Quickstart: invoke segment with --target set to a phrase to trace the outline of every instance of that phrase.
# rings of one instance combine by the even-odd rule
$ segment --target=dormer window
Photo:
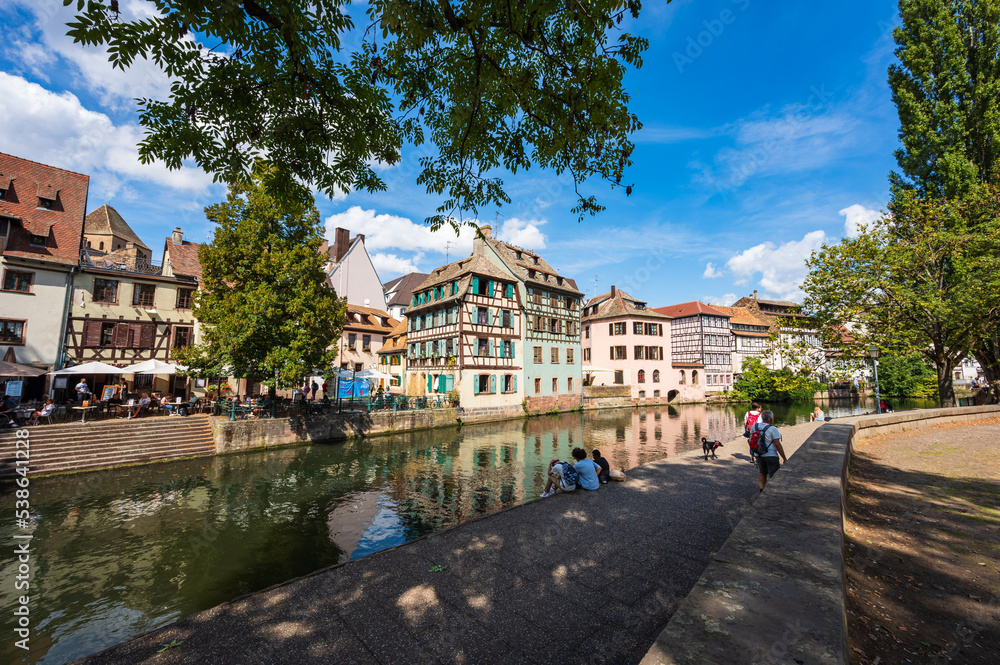
[[[4,201],[6,200],[7,190],[6,188],[0,188],[0,201]]]
[[[561,277],[557,277],[556,281],[557,285],[560,285],[560,287],[563,283],[563,279]]]
[[[535,277],[535,271],[530,269],[528,271],[528,277],[532,279]]]
[[[533,262],[536,266],[538,264],[539,258],[538,256],[534,256],[533,258]]]
[[[516,258],[519,260],[521,260],[523,255],[522,256],[522,252],[518,251],[516,253]],[[1,196],[0,198],[2,198]]]
[[[38,198],[38,204],[37,208],[51,210],[53,206],[53,201],[42,198]]]
[[[46,239],[44,236],[36,235],[30,235],[30,244],[36,246],[44,246]]]

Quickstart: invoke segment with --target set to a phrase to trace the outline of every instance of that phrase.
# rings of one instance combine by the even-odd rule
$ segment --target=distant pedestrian
[[[759,474],[759,490],[763,491],[769,478],[773,476],[780,467],[781,463],[786,463],[787,461],[781,442],[781,434],[773,424],[773,412],[764,410],[760,415],[760,419],[753,427],[751,436],[759,432],[757,441],[759,452],[757,456],[757,462]],[[779,454],[781,462],[779,463]]]
[[[77,401],[82,402],[86,400],[91,393],[85,377],[74,387],[77,393]]]
[[[312,381],[311,386],[311,397],[314,402],[316,399],[316,393],[317,393],[319,389],[319,385],[314,381]]]
[[[601,470],[598,475],[600,483],[605,484],[608,482],[610,475],[610,466],[608,461],[602,457],[600,451],[597,449],[593,449],[592,454],[593,460],[600,466]]]
[[[761,405],[754,401],[751,406],[751,410],[746,413],[744,419],[744,432],[743,436],[748,439],[750,438],[752,429],[755,423],[759,420],[761,413]],[[750,448],[751,463],[756,463],[755,454],[754,450]]]
[[[321,388],[323,400],[327,400],[328,398],[328,385],[327,381],[324,380],[321,386]]]

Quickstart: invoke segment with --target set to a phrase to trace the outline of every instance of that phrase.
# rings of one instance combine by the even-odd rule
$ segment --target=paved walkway
[[[756,470],[749,464],[745,440],[740,438],[719,449],[719,460],[708,459],[690,453],[630,470],[628,482],[537,501],[467,523],[427,538],[234,600],[76,662],[89,664],[156,663],[269,664],[273,663],[406,664],[439,663],[573,663],[638,663],[757,495]],[[810,424],[782,429],[786,453],[791,454],[817,427]]]

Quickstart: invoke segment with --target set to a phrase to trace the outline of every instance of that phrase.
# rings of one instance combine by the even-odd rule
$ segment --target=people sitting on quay
[[[547,474],[548,478],[542,496],[543,499],[556,494],[558,488],[564,492],[572,492],[576,490],[577,485],[578,475],[572,465],[567,462],[561,461],[553,458],[550,462]]]
[[[29,424],[33,426],[39,423],[40,418],[49,416],[54,412],[55,408],[54,402],[50,397],[45,403],[41,410],[33,410],[30,416]]]
[[[597,463],[601,470],[598,474],[598,478],[601,484],[606,484],[610,477],[610,464],[606,459],[602,457],[600,451],[597,449],[592,449],[592,456],[595,463]]]
[[[812,414],[810,414],[810,422],[822,421],[826,421],[825,415],[821,408],[817,406],[814,410]]]
[[[573,449],[572,455],[576,461],[574,468],[578,475],[578,486],[585,490],[593,491],[600,488],[599,474],[602,470],[601,466],[593,460],[587,458],[586,450],[578,447]]]

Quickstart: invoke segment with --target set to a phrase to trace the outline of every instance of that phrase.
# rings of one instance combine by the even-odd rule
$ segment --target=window
[[[644,390],[640,390],[638,393],[638,397],[640,398],[644,398],[646,397],[646,393]]]
[[[660,390],[654,390],[653,393],[654,398],[656,398],[660,397]]]
[[[616,370],[614,373],[614,383],[618,385],[624,385],[624,372],[621,370]]]
[[[613,323],[613,332],[610,333],[613,335],[626,335],[626,323],[624,322]]]
[[[681,370],[680,373],[679,384],[684,385],[686,382],[686,374],[684,370]]]
[[[637,378],[637,382],[640,383],[645,383],[645,371],[641,369],[638,371]]]
[[[573,364],[575,361],[575,354],[573,348],[568,348],[566,351],[566,364]]]
[[[483,307],[479,307],[477,313],[477,325],[489,325],[489,312],[488,308]]]
[[[535,378],[534,381],[534,390],[535,394],[541,394],[541,379],[539,378]]]
[[[7,189],[3,188],[0,188],[0,201],[6,200],[6,197]]]
[[[194,289],[177,289],[177,296],[175,308],[178,309],[191,309],[193,304]]]
[[[552,317],[549,321],[550,332],[553,334],[559,334],[560,330],[560,320]]]
[[[693,386],[694,385],[698,385],[699,383],[699,379],[697,370],[692,370],[691,377]]]
[[[554,346],[550,350],[550,362],[553,364],[559,364],[560,360],[560,355],[559,348]]]
[[[507,393],[516,392],[516,381],[513,375],[507,374],[502,376],[502,392]]]
[[[356,346],[357,341],[357,337],[356,333],[348,333],[348,347],[353,350]]]
[[[174,327],[174,337],[173,348],[183,348],[191,345],[193,341],[193,327]]]
[[[24,344],[24,329],[25,321],[15,320],[0,320],[0,343],[17,345]]]
[[[29,293],[32,291],[33,273],[27,272],[17,272],[8,270],[4,275],[3,290]]]
[[[114,280],[108,280],[95,278],[92,300],[94,302],[117,303],[118,297],[118,281]]]
[[[588,362],[591,360],[591,350],[590,348],[586,348],[584,349],[583,350],[583,361]]]
[[[503,341],[503,357],[508,358],[513,358],[513,349],[511,341]]]
[[[355,372],[359,372],[363,371],[363,364],[361,363],[355,363],[354,366],[354,370]]]
[[[659,383],[660,381],[660,371],[658,370],[654,370],[652,374],[652,382],[655,383]]]
[[[503,309],[502,316],[502,327],[507,328],[513,328],[512,312]]]
[[[390,365],[397,365],[397,366],[401,364],[401,356],[398,354],[392,354],[390,357]]]
[[[135,284],[133,287],[133,292],[132,305],[147,308],[153,308],[154,304],[155,286],[146,284]]]
[[[53,206],[53,201],[39,197],[38,202],[37,208],[48,210],[52,210]]]
[[[634,346],[634,359],[639,360],[645,359],[645,355],[644,351],[645,347],[641,346]]]
[[[590,335],[590,326],[584,326],[584,337],[589,339]]]
[[[478,353],[476,354],[479,356],[485,356],[489,355],[489,340],[486,338],[478,338],[477,340],[478,344],[477,349]]]
[[[643,322],[633,322],[633,334],[638,335],[643,335]]]
[[[362,350],[366,352],[371,352],[371,335],[362,335]]]
[[[617,346],[611,347],[611,360],[627,360],[627,354],[626,347],[622,345],[623,346]]]
[[[543,360],[543,350],[541,346],[534,346],[533,351],[533,360],[534,364],[542,364]]]

